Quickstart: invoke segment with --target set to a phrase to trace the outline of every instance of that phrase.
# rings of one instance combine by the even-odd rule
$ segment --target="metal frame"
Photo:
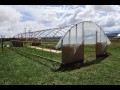
[[[76,33],[75,31],[76,36],[76,40],[75,38],[76,42],[78,40],[77,36],[78,38],[77,33],[77,25],[80,23],[82,23],[82,44],[80,45],[83,45],[83,49],[84,51],[84,46],[85,42],[84,44],[85,38],[84,33],[85,35],[84,28],[84,22],[80,22],[74,25],[70,25],[63,27],[48,29],[42,30],[31,32],[21,33],[14,36],[14,38],[19,38],[17,39],[22,38],[27,38],[25,37],[32,38],[34,41],[34,39],[39,37],[44,40],[43,41],[44,42],[40,42],[44,44],[41,46],[42,50],[42,54],[44,52],[44,48],[43,45],[45,44],[44,39],[46,42],[48,39],[48,43],[49,43],[47,46],[47,43],[45,47],[48,46],[53,47],[52,46],[53,43],[54,45],[54,42],[53,41],[57,38],[62,39],[61,42],[61,48],[63,45],[63,41],[65,37],[67,34],[68,32],[69,34],[69,44],[72,44],[70,43],[71,37],[71,33],[72,35],[71,30],[72,28],[76,27]],[[54,53],[53,54],[51,47],[49,53],[50,51],[50,58],[47,58],[54,61],[53,57],[52,56]],[[95,23],[95,25],[97,25],[100,29],[100,38],[101,36],[101,32],[102,28],[98,25]],[[97,42],[97,29],[96,31],[96,44]],[[85,21],[85,22],[89,22],[94,23],[90,21]],[[57,49],[55,53],[57,53],[58,52]],[[104,35],[106,34],[102,31],[104,34]],[[106,36],[106,40],[107,42],[107,38]],[[36,45],[35,48],[37,48]],[[100,40],[101,42],[101,37]],[[83,55],[84,57],[84,54]]]

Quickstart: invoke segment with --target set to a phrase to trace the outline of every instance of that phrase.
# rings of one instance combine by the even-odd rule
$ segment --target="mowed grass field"
[[[58,68],[60,64],[48,61],[49,60],[42,59],[38,57],[35,57],[25,53],[18,53],[13,50],[12,50],[8,48],[6,46],[2,52],[0,48],[0,84],[3,85],[102,85],[100,84],[109,85],[119,85],[120,83],[120,40],[112,40],[111,42],[112,42],[111,44],[108,48],[108,52],[110,53],[108,57],[102,60],[93,60],[94,62],[90,64],[86,64],[78,68],[73,68],[73,67],[67,70],[60,70],[54,71],[56,70],[53,70]],[[34,52],[39,53],[39,52],[34,51]]]

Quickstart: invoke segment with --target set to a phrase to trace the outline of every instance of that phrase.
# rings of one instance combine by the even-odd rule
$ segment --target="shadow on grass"
[[[54,72],[62,71],[62,72],[75,70],[76,69],[80,69],[80,68],[89,66],[94,64],[98,64],[99,63],[105,59],[109,56],[111,55],[111,53],[107,53],[106,55],[99,57],[96,59],[90,61],[86,61],[82,63],[78,62],[80,63],[76,63],[67,65],[62,65],[56,70]]]
[[[50,66],[46,64],[42,63],[42,59],[41,61],[37,60],[35,60],[36,58],[32,55],[27,55],[24,53],[20,53],[19,51],[15,50],[13,50],[13,51],[22,56],[29,59],[41,64],[42,65],[43,65],[48,68],[52,71],[55,71],[55,69]]]
[[[24,54],[22,54],[16,51],[16,50],[14,51],[22,56],[24,56],[24,57],[39,63],[45,66],[51,70],[51,71],[56,72],[62,71],[62,72],[75,70],[76,69],[80,69],[80,68],[89,66],[94,64],[98,64],[99,63],[105,59],[112,54],[110,53],[108,53],[102,56],[97,58],[98,59],[90,60],[89,62],[89,60],[82,63],[80,62],[70,64],[66,65],[62,65],[62,64],[58,66],[60,67],[56,69],[55,66],[51,66],[46,64],[47,63],[42,63],[42,61],[37,60],[36,61],[34,57],[34,60],[32,56],[30,58],[30,54],[29,56]]]

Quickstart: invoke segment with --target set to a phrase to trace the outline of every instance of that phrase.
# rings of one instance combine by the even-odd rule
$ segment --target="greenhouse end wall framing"
[[[95,46],[96,50],[96,57],[106,54],[107,54],[107,45],[109,45],[111,43],[105,34],[103,30],[100,26],[93,22],[89,21],[83,21],[85,22],[80,22],[74,25],[64,26],[66,27],[57,28],[42,30],[31,32],[21,33],[13,37],[16,39],[20,41],[22,40],[20,39],[24,39],[23,42],[28,41],[32,42],[31,43],[39,42],[43,51],[46,48],[50,48],[49,52],[53,54],[52,49],[56,50],[56,53],[61,50],[61,56],[62,54],[61,61],[62,61],[61,63],[65,65],[68,64],[76,62],[83,62],[84,58],[84,45],[97,45]],[[49,57],[45,57],[51,59],[52,59],[51,56]],[[40,40],[36,41],[34,41],[38,39]],[[30,44],[34,46],[36,45]]]

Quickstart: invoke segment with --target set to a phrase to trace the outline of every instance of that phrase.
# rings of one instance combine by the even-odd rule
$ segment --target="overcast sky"
[[[95,22],[103,28],[105,32],[109,32],[120,31],[120,6],[118,5],[4,5],[0,5],[0,35],[11,36],[13,36],[19,33],[20,33],[24,32],[24,28],[27,28],[27,32],[29,30],[34,31],[51,28],[59,27],[64,26],[69,24],[73,24],[82,21],[91,21]]]

